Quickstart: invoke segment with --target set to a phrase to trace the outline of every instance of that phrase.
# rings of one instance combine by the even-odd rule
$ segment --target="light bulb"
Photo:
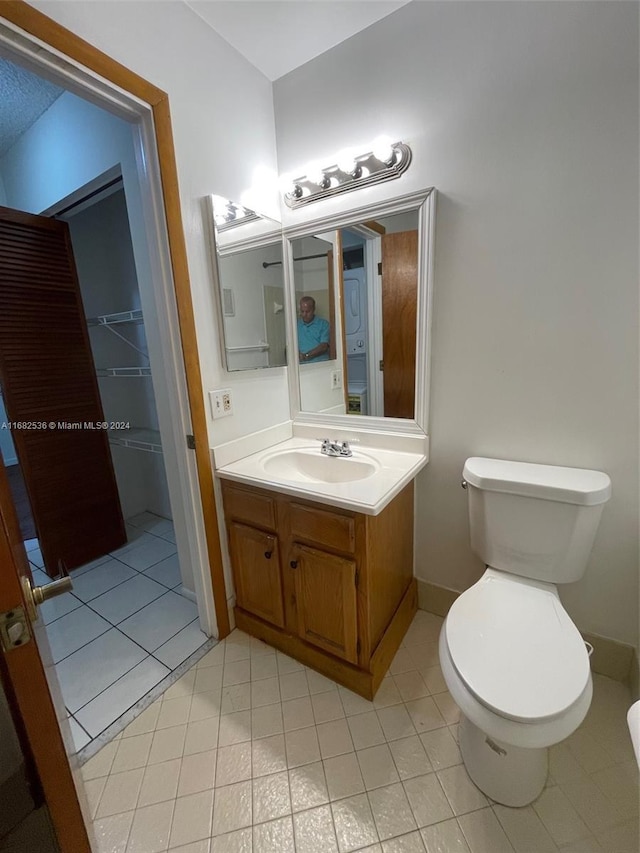
[[[394,158],[395,154],[392,143],[389,137],[385,136],[381,136],[374,139],[372,151],[375,158],[384,163],[388,163]]]
[[[345,173],[351,173],[355,166],[355,156],[353,148],[345,148],[339,152],[336,159],[336,163],[339,170]]]

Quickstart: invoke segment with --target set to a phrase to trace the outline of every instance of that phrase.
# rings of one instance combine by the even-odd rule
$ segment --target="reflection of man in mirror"
[[[330,331],[329,322],[315,315],[315,300],[309,296],[304,296],[300,299],[299,308],[300,316],[297,322],[299,357],[300,361],[305,363],[329,360],[329,349]]]

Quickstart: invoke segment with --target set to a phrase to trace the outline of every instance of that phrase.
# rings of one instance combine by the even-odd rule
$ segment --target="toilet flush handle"
[[[467,481],[464,479],[462,479],[461,482],[461,486],[463,489],[467,489]]]

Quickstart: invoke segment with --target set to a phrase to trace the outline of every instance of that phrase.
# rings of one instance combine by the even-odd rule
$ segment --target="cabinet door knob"
[[[293,560],[291,561],[290,562],[290,566],[292,569],[296,569],[298,564],[297,560]]]
[[[272,555],[272,551],[266,551],[265,550],[264,555],[266,559],[271,559]]]

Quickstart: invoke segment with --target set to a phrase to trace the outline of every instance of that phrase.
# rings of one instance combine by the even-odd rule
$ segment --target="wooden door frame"
[[[199,496],[201,502],[218,634],[220,640],[229,633],[230,627],[208,437],[205,407],[188,268],[168,97],[166,93],[21,0],[6,0],[0,6],[0,19],[4,19],[140,101],[148,105],[152,114],[168,246],[176,303],[192,430],[195,441],[195,451]]]
[[[41,657],[32,626],[28,624],[30,640],[7,652],[0,645],[0,683],[5,691],[10,710],[22,727],[30,754],[23,757],[36,768],[41,787],[52,821],[61,853],[90,853],[91,849],[87,829],[88,809],[81,792],[77,789],[79,769],[70,765],[60,729],[56,708],[49,689],[43,661]],[[0,464],[0,491],[3,506],[8,504],[9,512],[0,511],[0,611],[5,612],[24,608],[25,604],[20,578],[26,571],[27,561],[4,466]],[[14,547],[17,541],[21,548]]]

